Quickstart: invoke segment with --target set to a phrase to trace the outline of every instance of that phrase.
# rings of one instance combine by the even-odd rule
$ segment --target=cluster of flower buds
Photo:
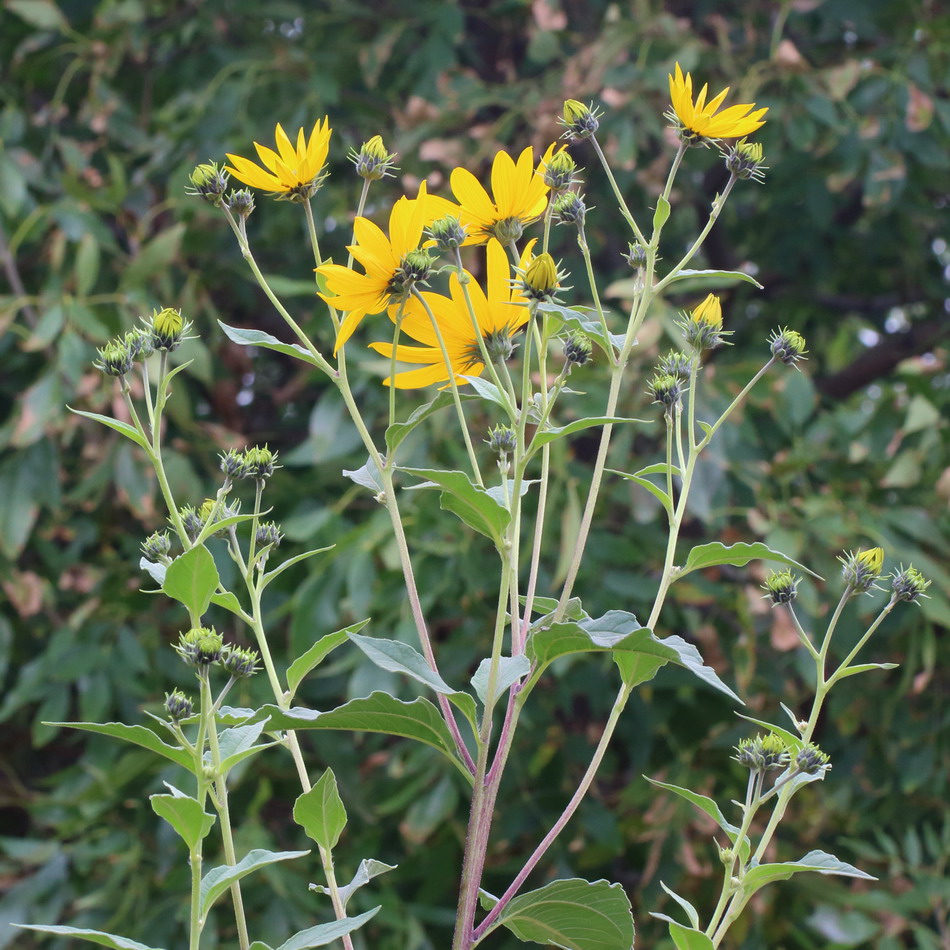
[[[763,587],[766,592],[765,597],[771,600],[773,606],[791,603],[797,595],[797,587],[800,579],[793,574],[791,570],[780,571],[773,571],[769,574]]]
[[[143,319],[145,327],[137,327],[110,341],[103,347],[97,350],[98,357],[92,364],[107,375],[119,378],[124,377],[136,362],[144,362],[155,350],[172,351],[180,345],[191,325],[182,318],[180,311],[169,308],[155,310],[151,316]]]
[[[587,105],[575,99],[568,99],[563,104],[563,108],[559,123],[565,127],[565,131],[562,137],[570,139],[582,139],[591,137],[599,129],[599,117],[602,113],[594,108],[593,103]]]
[[[270,477],[276,468],[281,467],[276,464],[278,453],[270,450],[266,444],[262,446],[256,446],[240,451],[232,449],[220,456],[220,468],[228,480],[244,478],[251,478],[257,480],[263,480]]]
[[[257,651],[224,644],[222,635],[212,627],[194,627],[186,632],[181,633],[175,649],[185,663],[205,670],[212,665],[220,665],[234,678],[247,677],[256,672],[260,657]],[[177,691],[166,699],[166,708],[173,717],[170,699],[176,698],[175,707],[185,708],[182,699],[187,705],[188,712],[176,718],[183,718],[191,713],[191,705]]]
[[[875,583],[881,575],[884,559],[884,552],[881,546],[861,551],[856,554],[849,552],[845,555],[838,558],[842,565],[842,574],[846,584],[852,594],[868,593],[873,589],[879,589]]]
[[[765,772],[783,769],[788,765],[789,755],[784,742],[779,736],[773,733],[765,735],[759,735],[749,739],[743,739],[735,748],[736,754],[733,758],[741,765],[748,768],[754,772]]]
[[[348,157],[355,167],[357,174],[367,181],[376,181],[393,174],[395,168],[394,161],[397,154],[388,152],[380,135],[375,135],[363,144],[358,151],[353,149],[348,153]]]

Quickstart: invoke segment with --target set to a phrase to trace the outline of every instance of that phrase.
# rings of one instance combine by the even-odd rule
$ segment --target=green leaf
[[[123,723],[54,722],[43,723],[49,726],[75,729],[118,738],[154,752],[194,773],[195,765],[191,753],[179,746],[172,746],[164,742],[151,730],[141,725],[127,725]]]
[[[360,486],[369,489],[375,496],[385,491],[378,467],[372,459],[368,458],[365,464],[356,470],[343,470],[342,475],[348,478]]]
[[[660,881],[661,888],[683,909],[689,919],[691,926],[695,929],[699,929],[699,916],[694,906],[686,899],[679,895]]]
[[[639,475],[626,473],[616,470],[607,469],[609,473],[614,474],[633,482],[644,488],[656,497],[672,519],[674,512],[674,508],[673,501],[669,494],[663,489],[646,478]]]
[[[400,468],[406,473],[422,479],[441,489],[441,506],[443,510],[451,511],[472,528],[493,540],[497,548],[501,547],[505,530],[511,519],[511,513],[485,489],[475,485],[465,473],[458,471],[446,471],[426,469]]]
[[[462,376],[472,387],[477,395],[475,398],[480,398],[495,403],[506,411],[506,413],[510,413],[511,407],[507,395],[501,392],[495,384],[488,380],[478,376]]]
[[[789,750],[793,754],[801,749],[804,744],[800,736],[790,731],[767,722],[739,713],[740,717],[757,725],[780,737],[785,743]]]
[[[711,798],[691,790],[666,783],[644,776],[652,785],[673,792],[686,800],[714,819],[719,826],[729,837],[734,844],[739,834],[740,829],[726,820],[716,802]]]
[[[210,602],[225,609],[239,617],[244,614],[239,601],[235,594],[229,591],[225,591],[220,593],[216,592],[211,597]]]
[[[338,888],[339,896],[345,910],[349,900],[356,891],[367,884],[372,879],[389,871],[394,870],[397,866],[384,863],[374,859],[362,859],[356,873],[350,882],[345,886]],[[323,894],[329,894],[329,889],[322,885],[310,884],[310,890]]]
[[[271,571],[265,574],[262,581],[262,589],[269,584],[284,571],[302,561],[334,549],[336,545],[334,544],[325,547],[308,551],[290,558],[283,562]]]
[[[149,796],[151,805],[156,814],[165,819],[185,842],[189,850],[193,850],[202,839],[209,833],[215,822],[215,816],[204,811],[201,805],[195,798],[180,794],[158,794]]]
[[[429,701],[421,697],[408,702],[401,701],[386,693],[378,691],[367,697],[353,700],[333,710],[321,712],[300,707],[292,707],[286,711],[277,706],[265,706],[255,714],[267,719],[267,730],[282,730],[321,729],[359,731],[388,734],[413,739],[428,745],[445,754],[471,783],[471,775],[456,756],[454,741],[438,709]]]
[[[716,287],[727,287],[739,282],[749,282],[759,289],[764,289],[762,285],[752,276],[746,273],[738,271],[714,270],[699,270],[683,269],[670,279],[670,284],[687,279],[697,286],[713,286],[708,282],[713,282]],[[683,289],[678,287],[678,291]]]
[[[651,420],[644,420],[631,418],[604,416],[580,419],[560,427],[552,427],[536,433],[531,443],[531,454],[544,445],[566,436],[592,427],[611,424],[632,423],[650,424]]]
[[[303,828],[306,834],[323,848],[333,851],[347,823],[347,814],[339,794],[336,780],[332,769],[328,768],[310,790],[297,797],[293,811],[294,820]]]
[[[454,404],[453,394],[448,389],[440,392],[433,400],[418,408],[403,422],[396,422],[388,427],[385,434],[387,449],[391,455],[398,447],[414,428],[437,412]],[[471,400],[479,398],[472,394],[459,392],[461,400]]]
[[[20,17],[32,26],[40,30],[57,30],[65,33],[69,28],[68,23],[57,4],[51,0],[6,0],[4,7],[11,12]]]
[[[556,880],[541,888],[515,897],[500,914],[492,928],[503,925],[522,941],[554,946],[570,950],[632,950],[635,934],[630,902],[621,886],[602,880],[593,883],[579,879]],[[496,901],[483,901],[483,905],[493,906]]]
[[[204,615],[219,584],[220,580],[213,556],[205,547],[199,546],[190,549],[173,561],[167,568],[163,589],[167,595],[180,602],[188,609],[190,614],[199,618]]]
[[[277,950],[307,950],[311,948],[325,946],[356,930],[361,927],[376,915],[381,907],[377,907],[355,917],[347,917],[300,931],[280,946]],[[269,950],[268,946],[259,942],[251,945],[250,950]]]
[[[489,699],[487,695],[491,663],[491,658],[486,658],[481,661],[476,672],[471,679],[471,683],[482,703],[486,705],[510,688],[513,683],[530,673],[531,663],[526,655],[500,657],[496,677],[495,688]]]
[[[105,415],[74,409],[66,407],[75,414],[96,421],[120,433],[150,453],[150,446],[146,439],[131,425]]]
[[[625,341],[625,334],[605,334],[599,318],[593,319],[578,311],[569,309],[555,304],[542,303],[538,306],[538,310],[554,317],[555,329],[565,328],[583,333],[596,342],[604,352],[611,356],[620,351]]]
[[[258,738],[265,727],[265,723],[261,721],[255,723],[243,724],[224,730],[219,737],[219,749],[221,757],[221,772],[225,775],[241,761],[272,746],[274,743],[254,745]]]
[[[820,576],[800,563],[760,542],[750,543],[741,542],[728,546],[716,541],[692,548],[685,563],[674,575],[674,581],[693,571],[724,564],[736,566],[743,566],[753,559],[759,559],[780,562],[797,568],[821,580]]]
[[[898,668],[900,664],[888,662],[886,663],[869,663],[861,664],[849,667],[837,674],[834,678],[835,681],[851,676],[874,670],[889,670]]]
[[[218,321],[225,334],[232,342],[244,346],[257,346],[285,354],[313,365],[318,365],[308,350],[299,344],[285,344],[273,336],[263,331],[254,329],[232,327]]]
[[[289,691],[289,698],[293,697],[301,681],[316,667],[323,661],[327,655],[348,639],[349,635],[357,633],[371,621],[367,619],[351,625],[322,637],[291,664],[287,671],[287,679]]]
[[[698,919],[695,927],[687,927],[682,925],[663,914],[651,913],[653,917],[664,920],[668,924],[670,935],[677,950],[715,950],[711,939],[698,929]]]
[[[310,851],[295,851],[273,852],[261,849],[254,849],[235,865],[222,865],[211,869],[203,876],[200,887],[200,914],[205,917],[213,904],[231,885],[259,868],[278,862],[294,859],[308,855]]]
[[[669,218],[671,211],[671,206],[668,200],[661,195],[657,200],[657,204],[653,218],[653,227],[654,231],[663,227]]]
[[[795,874],[805,871],[812,871],[821,874],[843,876],[869,880],[877,879],[849,864],[842,862],[834,856],[819,850],[813,850],[798,861],[773,864],[760,865],[747,871],[743,879],[743,887],[754,892],[769,883],[779,880],[787,880]]]
[[[156,950],[156,949],[127,938],[94,930],[55,925],[38,925],[12,924],[17,928],[55,935],[73,937],[118,950]]]

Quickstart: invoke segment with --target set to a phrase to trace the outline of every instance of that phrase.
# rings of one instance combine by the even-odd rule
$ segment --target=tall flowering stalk
[[[266,863],[304,858],[304,852],[236,852],[228,802],[228,775],[237,762],[280,745],[290,753],[302,786],[292,816],[316,847],[334,917],[296,935],[285,945],[303,948],[341,940],[345,948],[379,908],[352,916],[347,903],[388,865],[366,859],[345,886],[337,878],[335,851],[348,819],[332,768],[313,781],[297,737],[298,730],[327,727],[394,734],[433,745],[464,778],[472,793],[451,950],[473,950],[502,926],[522,940],[582,950],[632,950],[635,930],[629,900],[619,885],[570,878],[525,891],[526,883],[590,790],[631,694],[667,664],[679,665],[735,700],[739,699],[687,641],[662,629],[663,610],[674,583],[695,570],[761,558],[786,566],[764,585],[773,606],[790,612],[815,672],[812,707],[785,727],[753,720],[763,732],[738,743],[735,759],[750,775],[733,822],[704,794],[658,782],[718,819],[723,881],[716,905],[703,914],[676,894],[681,919],[665,918],[677,948],[715,949],[760,887],[800,871],[867,877],[826,852],[812,852],[795,862],[768,863],[769,850],[792,797],[827,774],[831,762],[813,742],[817,719],[834,684],[876,666],[852,662],[896,604],[924,597],[928,581],[911,567],[893,573],[889,603],[843,659],[833,650],[835,629],[848,603],[883,580],[884,552],[877,547],[843,557],[843,594],[824,633],[808,632],[792,604],[807,568],[760,543],[679,545],[699,458],[758,381],[779,364],[796,367],[807,351],[801,334],[782,326],[769,336],[760,368],[718,418],[699,417],[704,354],[727,342],[728,308],[711,292],[682,313],[682,345],[661,358],[652,377],[639,384],[652,395],[665,435],[665,461],[625,471],[607,469],[614,429],[643,422],[617,415],[636,339],[655,302],[685,275],[737,182],[764,177],[763,148],[745,138],[763,126],[766,109],[744,104],[723,108],[728,88],[707,101],[707,85],[694,98],[691,75],[670,75],[671,121],[680,138],[649,226],[628,207],[597,138],[600,112],[576,100],[566,101],[561,119],[571,148],[592,150],[615,195],[629,235],[636,290],[624,323],[612,327],[595,282],[577,163],[564,146],[548,148],[538,165],[528,147],[515,159],[502,150],[492,161],[490,191],[469,171],[458,167],[449,176],[456,203],[428,193],[427,183],[393,201],[385,231],[364,215],[369,186],[392,175],[395,157],[375,135],[349,155],[363,183],[346,265],[323,259],[311,203],[325,179],[330,130],[326,118],[293,142],[277,125],[274,150],[256,144],[260,165],[235,154],[226,169],[207,162],[192,174],[191,191],[222,211],[251,271],[297,342],[285,343],[254,329],[223,328],[234,343],[272,348],[325,374],[343,402],[368,455],[364,466],[346,475],[388,510],[419,649],[362,631],[368,620],[324,635],[287,664],[273,658],[262,605],[268,583],[315,550],[275,564],[283,531],[264,517],[263,493],[280,465],[266,445],[226,453],[221,460],[222,483],[213,497],[179,507],[164,472],[160,426],[174,374],[165,357],[187,339],[188,324],[176,310],[157,311],[140,330],[104,346],[95,365],[119,382],[132,424],[89,414],[138,444],[155,468],[174,534],[158,532],[143,545],[143,567],[189,616],[176,650],[198,677],[197,704],[178,689],[166,701],[168,743],[115,725],[71,724],[147,744],[194,776],[194,792],[153,795],[153,808],[181,835],[192,867],[189,944],[197,950],[209,908],[230,892],[241,950],[262,950],[244,910],[240,881]],[[609,653],[616,667],[616,696],[600,737],[572,797],[497,898],[481,890],[500,790],[526,703],[555,659],[586,653]],[[472,662],[471,690],[445,682],[419,593],[402,507],[406,486],[437,490],[443,507],[494,549],[496,608]],[[590,617],[575,589],[600,493],[607,476],[632,481],[655,497],[669,526],[665,550],[657,554],[656,588],[649,615],[642,621],[621,607]],[[248,190],[227,192],[228,177],[302,206],[327,317],[322,330],[309,336],[268,283],[256,262],[247,225],[255,200]],[[553,443],[588,427],[600,430],[599,445],[563,583],[542,590],[541,563],[550,557],[546,519]],[[404,703],[382,692],[352,700],[332,711],[312,711],[293,702],[298,685],[331,651],[354,646],[375,664],[425,684],[433,696]],[[691,144],[720,147],[730,178],[692,244],[671,267],[658,254],[675,181]],[[404,463],[404,437],[445,405],[454,407],[471,472],[418,468]],[[347,361],[365,321],[375,339],[369,346],[390,361],[388,427],[375,433],[353,394]],[[597,416],[574,418],[567,381],[577,366],[600,362],[610,382],[604,407]],[[260,662],[274,699],[255,711],[223,706],[234,679],[254,673]],[[575,292],[549,245],[552,222],[575,229],[582,289]],[[257,644],[253,653],[228,643],[203,621],[212,602],[232,614]],[[206,540],[221,536],[241,582],[228,591]],[[217,824],[226,864],[203,874],[203,841]],[[409,414],[396,391],[436,386],[431,403]],[[230,494],[241,479],[254,485],[254,508],[243,513]],[[487,432],[473,432],[466,406],[473,399],[493,421]],[[139,366],[144,375],[144,422],[127,379]],[[474,266],[464,267],[460,248],[474,245]],[[592,311],[566,306],[577,296],[594,302]],[[108,935],[73,929],[74,935],[102,943]],[[230,676],[215,696],[217,667]],[[757,282],[737,271],[733,281]],[[149,378],[146,360],[159,363]]]

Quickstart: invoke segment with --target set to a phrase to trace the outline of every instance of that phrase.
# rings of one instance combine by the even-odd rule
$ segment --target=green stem
[[[616,181],[596,136],[592,135],[590,140],[597,154],[618,204],[619,210],[640,243],[644,246],[648,243],[629,209],[621,191]]]
[[[578,225],[577,241],[583,257],[590,291],[604,336],[605,341],[610,341],[611,337],[598,290],[584,225],[581,221]],[[613,347],[608,343],[608,362],[613,366],[617,366],[617,356],[614,352]]]

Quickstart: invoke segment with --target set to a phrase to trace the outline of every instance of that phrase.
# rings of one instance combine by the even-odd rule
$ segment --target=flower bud
[[[553,192],[558,193],[563,192],[576,182],[574,174],[577,170],[577,164],[567,151],[563,148],[553,155],[544,167],[542,176],[543,180]]]
[[[764,172],[768,167],[763,164],[763,149],[761,143],[750,143],[744,139],[725,149],[723,153],[726,167],[731,174],[742,180],[752,179],[760,182],[764,180]]]
[[[236,516],[240,510],[240,505],[237,501],[232,505],[217,503],[216,499],[207,498],[197,510],[197,514],[203,528],[209,521],[212,515],[216,511],[214,523]],[[212,533],[212,537],[223,537],[228,529],[223,528]]]
[[[463,244],[467,236],[467,228],[460,223],[457,216],[447,215],[434,221],[426,231],[435,243],[438,250],[443,252],[456,250]]]
[[[230,479],[245,478],[246,470],[245,453],[230,449],[225,453],[220,455],[220,470]]]
[[[260,658],[258,653],[254,650],[229,646],[223,649],[221,664],[232,677],[239,678],[249,677],[257,671],[257,663]]]
[[[587,209],[582,195],[572,191],[566,191],[556,197],[553,204],[553,216],[558,224],[573,224],[579,227],[584,226]]]
[[[248,189],[232,190],[228,198],[228,206],[231,212],[238,217],[245,219],[251,215],[255,208],[255,201],[252,192]]]
[[[657,374],[648,382],[648,392],[653,397],[653,401],[663,405],[668,415],[680,404],[683,390],[681,380],[670,374]]]
[[[658,361],[657,368],[658,374],[672,376],[684,381],[690,378],[694,364],[694,357],[679,351],[671,350]]]
[[[567,363],[575,365],[582,365],[590,360],[593,350],[593,346],[590,339],[583,332],[575,331],[568,338],[564,344],[564,352]]]
[[[893,574],[892,587],[893,596],[897,601],[914,602],[921,597],[928,597],[924,592],[930,585],[931,581],[927,579],[917,570],[911,566],[904,570],[901,565],[901,569]]]
[[[632,269],[640,269],[645,266],[647,258],[647,253],[645,247],[639,242],[628,243],[628,254],[622,255]]]
[[[845,556],[837,558],[843,565],[842,574],[848,588],[854,593],[867,593],[876,586],[875,582],[880,576],[883,566],[884,552],[880,546],[854,554],[850,552]]]
[[[396,157],[396,153],[388,153],[380,135],[375,135],[369,140],[363,143],[359,151],[351,150],[348,157],[353,162],[358,175],[368,181],[375,181],[391,174],[394,167],[393,162]]]
[[[166,694],[165,701],[165,709],[168,716],[174,723],[191,716],[193,712],[193,703],[184,693],[176,689],[170,694]]]
[[[483,338],[489,357],[494,363],[503,363],[510,359],[515,349],[515,344],[507,330],[503,329],[487,333]]]
[[[126,333],[123,340],[128,347],[132,356],[133,361],[142,362],[154,353],[154,349],[151,333],[143,327],[136,327]]]
[[[406,283],[411,284],[423,282],[429,277],[433,260],[432,256],[424,249],[409,251],[401,260],[400,270]]]
[[[141,545],[141,549],[145,557],[152,562],[163,563],[167,563],[171,547],[171,540],[168,531],[166,530],[160,532],[156,532],[149,536]]]
[[[719,857],[722,864],[726,867],[731,867],[733,863],[735,854],[733,848],[724,848],[720,847],[719,852]]]
[[[150,331],[152,344],[154,349],[168,352],[176,350],[180,345],[191,326],[190,322],[184,320],[179,310],[166,308],[154,311],[146,324]]]
[[[201,197],[216,207],[220,207],[223,202],[223,197],[227,187],[229,176],[225,170],[213,162],[209,162],[197,165],[189,177],[190,187],[186,187],[186,193],[192,195]]]
[[[508,455],[512,454],[515,450],[517,443],[515,431],[510,427],[503,425],[498,425],[488,430],[488,437],[485,441],[500,460],[504,460]]]
[[[540,301],[550,301],[554,299],[554,294],[558,287],[559,277],[556,264],[552,256],[546,252],[533,258],[525,270],[521,281],[523,294],[531,300]]]
[[[773,571],[769,574],[763,587],[766,592],[766,597],[771,600],[773,606],[791,603],[797,595],[797,587],[799,580],[789,569],[779,572]]]
[[[795,758],[795,768],[802,773],[813,775],[826,768],[829,767],[830,756],[822,751],[815,745],[807,745],[798,752]]]
[[[490,232],[502,245],[506,247],[513,243],[518,241],[522,237],[524,228],[522,220],[517,217],[509,217],[497,221],[489,228]]]
[[[563,111],[559,121],[566,129],[563,137],[570,138],[587,138],[596,132],[599,127],[599,112],[593,108],[593,103],[586,105],[576,99],[568,99],[563,104]]]
[[[773,733],[739,741],[739,745],[735,747],[736,755],[732,758],[740,764],[756,772],[763,772],[772,771],[784,768],[788,763],[789,757],[783,740]]]
[[[804,359],[807,352],[805,340],[799,332],[785,328],[773,330],[768,339],[772,355],[787,365],[795,365],[798,360]]]
[[[272,475],[276,467],[277,453],[271,451],[266,444],[264,447],[256,446],[244,451],[244,471],[241,477],[259,480],[266,479]]]
[[[681,320],[679,324],[684,331],[688,343],[697,351],[714,348],[724,343],[723,338],[728,332],[722,330],[723,322],[720,298],[710,293],[703,301]]]
[[[175,648],[183,660],[190,665],[201,666],[207,666],[218,661],[222,657],[223,647],[223,637],[212,628],[196,627],[180,635],[179,643]]]
[[[203,527],[203,521],[198,511],[193,506],[187,505],[179,509],[179,516],[185,531],[191,541],[195,541],[200,534]]]
[[[255,534],[255,542],[258,547],[264,547],[269,546],[274,548],[278,547],[283,539],[283,535],[278,525],[272,521],[260,523]]]
[[[108,375],[115,377],[122,377],[131,370],[133,363],[133,355],[129,347],[124,340],[117,339],[107,343],[105,347],[97,349],[98,359],[92,363],[98,369]]]

